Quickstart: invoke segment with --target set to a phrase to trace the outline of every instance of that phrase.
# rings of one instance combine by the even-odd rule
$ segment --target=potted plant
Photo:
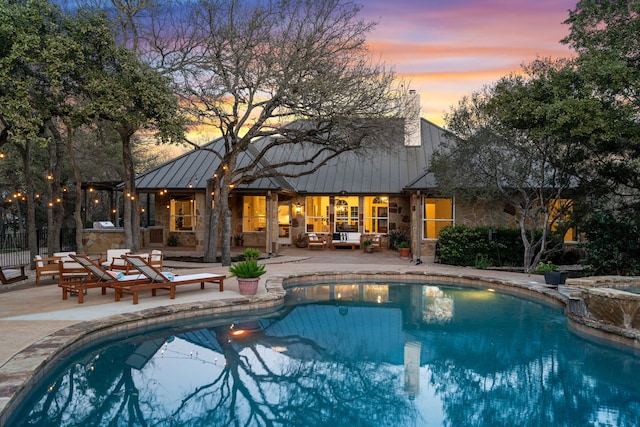
[[[373,250],[372,243],[373,245],[373,240],[371,239],[367,239],[362,242],[363,249],[367,252],[371,253]]]
[[[264,265],[258,264],[255,259],[249,259],[233,264],[229,267],[230,277],[236,277],[238,282],[239,290],[242,295],[255,295],[257,291],[260,276],[266,273]]]
[[[306,248],[308,245],[308,240],[306,234],[302,233],[299,233],[296,240],[296,247],[301,248]]]
[[[234,239],[236,247],[237,246],[243,246],[244,237],[242,233],[239,233],[234,235]]]
[[[400,257],[404,259],[408,259],[410,256],[410,245],[409,241],[404,240],[397,244],[397,248],[399,252]]]
[[[538,263],[536,271],[543,274],[545,279],[545,283],[549,285],[557,286],[560,284],[565,284],[568,273],[567,271],[559,271],[558,266],[550,261],[545,262],[547,263],[541,262]]]
[[[167,246],[174,247],[178,246],[178,235],[175,233],[169,233],[167,240]]]

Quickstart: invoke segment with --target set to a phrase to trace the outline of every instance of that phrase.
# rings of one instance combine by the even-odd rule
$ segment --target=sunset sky
[[[556,58],[570,56],[573,52],[559,41],[568,34],[569,27],[561,23],[568,18],[568,10],[575,8],[576,0],[362,0],[362,17],[379,23],[368,39],[372,51],[376,57],[394,69],[399,76],[410,81],[411,87],[421,94],[422,116],[438,124],[443,124],[442,116],[464,95],[480,89],[513,71],[519,71],[521,64],[530,62],[537,57],[549,57]]]

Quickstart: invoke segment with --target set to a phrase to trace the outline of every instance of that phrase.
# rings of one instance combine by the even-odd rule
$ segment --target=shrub
[[[505,247],[495,242],[493,234],[489,241],[489,227],[471,227],[460,225],[444,227],[439,234],[439,245],[440,261],[445,264],[464,266],[476,266],[476,262],[481,256],[485,265],[502,265],[499,259],[499,251],[504,251]]]
[[[480,269],[487,269],[493,266],[489,258],[484,254],[477,254],[475,262],[475,268]]]
[[[393,230],[388,233],[389,243],[389,248],[393,250],[398,248],[400,243],[409,241],[406,231],[402,230]]]
[[[610,211],[597,211],[589,214],[585,219],[581,228],[585,233],[588,242],[582,246],[586,253],[586,260],[583,260],[590,273],[601,275],[605,274],[628,275],[640,275],[640,227],[638,216],[627,213],[618,214]]]
[[[243,251],[244,258],[245,260],[249,260],[253,259],[254,260],[259,258],[260,256],[260,252],[258,249],[252,248],[248,248]]]

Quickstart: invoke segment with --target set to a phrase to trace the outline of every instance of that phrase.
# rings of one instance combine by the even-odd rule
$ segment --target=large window
[[[171,197],[170,210],[170,217],[171,215],[170,227],[171,231],[193,231],[195,227],[195,201],[191,196],[177,197]]]
[[[247,232],[258,231],[264,231],[266,228],[266,196],[243,196],[243,231]]]
[[[449,198],[424,198],[423,225],[423,238],[438,238],[440,230],[446,226],[453,224],[453,201]]]
[[[557,231],[564,232],[564,241],[575,241],[576,232],[574,228],[569,226],[569,222],[572,211],[572,200],[568,199],[558,199],[551,203],[549,220],[552,231]]]
[[[364,197],[364,208],[365,212],[364,221],[365,233],[388,233],[388,197],[384,196],[376,196],[374,197]]]
[[[306,198],[305,205],[306,219],[306,232],[329,232],[329,203],[330,201],[329,196],[310,196]]]
[[[358,204],[359,198],[355,196],[335,198],[335,224],[336,232],[358,232],[358,220],[359,208]]]

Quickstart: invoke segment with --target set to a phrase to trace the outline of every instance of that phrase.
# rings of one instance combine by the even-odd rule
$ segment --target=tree
[[[640,214],[640,126],[637,119],[640,109],[640,40],[638,36],[640,29],[640,3],[634,0],[609,1],[591,0],[581,0],[564,23],[570,25],[570,34],[562,41],[577,51],[576,64],[583,76],[592,82],[593,89],[592,96],[612,105],[620,112],[618,120],[610,120],[607,131],[593,137],[592,144],[592,154],[600,160],[592,165],[593,180],[590,190],[596,200],[583,208],[584,215],[581,227],[588,237],[587,246],[590,267],[595,273],[631,274],[639,268],[633,261],[637,254],[633,242],[640,240],[640,235],[634,221]],[[613,221],[625,230],[627,238],[619,240],[605,220]]]
[[[177,100],[170,86],[170,80],[139,60],[135,53],[116,43],[115,35],[106,24],[106,15],[89,10],[80,10],[77,14],[79,21],[97,23],[92,27],[84,28],[83,60],[80,65],[82,72],[82,81],[77,99],[78,104],[74,111],[76,123],[88,123],[92,121],[110,125],[119,135],[122,145],[122,157],[124,165],[124,201],[123,224],[125,232],[125,246],[134,250],[139,249],[140,205],[135,193],[135,174],[132,143],[135,134],[142,131],[155,133],[155,137],[165,142],[182,139],[182,118],[177,112]]]
[[[462,100],[445,118],[448,128],[459,136],[435,154],[431,166],[440,187],[458,195],[482,195],[501,200],[514,211],[524,246],[523,267],[529,272],[544,256],[559,248],[547,247],[554,229],[563,237],[565,230],[561,221],[571,210],[573,201],[568,199],[568,194],[574,199],[579,197],[578,185],[590,177],[585,172],[597,159],[592,158],[591,145],[594,136],[607,131],[609,121],[619,118],[619,112],[606,102],[591,96],[592,87],[568,60],[539,60],[524,67],[524,75],[512,74]]]
[[[0,146],[11,143],[21,155],[27,206],[27,227],[32,258],[37,254],[35,211],[35,171],[31,169],[33,165],[33,152],[40,146],[45,146],[51,138],[52,120],[64,111],[65,97],[73,83],[69,76],[74,74],[72,70],[77,53],[75,42],[69,36],[69,29],[73,24],[58,8],[45,1],[37,0],[18,2],[3,0],[0,4],[0,95]],[[52,187],[59,188],[59,182],[53,182]],[[53,162],[57,171],[58,165]]]
[[[626,121],[612,124],[608,134],[604,134],[594,141],[594,151],[600,154],[603,161],[597,171],[607,182],[622,186],[618,191],[627,191],[636,194],[640,187],[640,127],[637,120],[640,109],[640,42],[637,35],[640,31],[640,3],[634,0],[625,0],[609,2],[596,0],[581,0],[564,23],[570,25],[570,33],[562,42],[572,47],[578,54],[576,61],[581,73],[593,83],[593,96],[611,103],[621,110],[629,110]]]
[[[343,152],[371,146],[384,138],[388,123],[380,119],[392,112],[392,85],[395,76],[381,65],[370,62],[364,36],[373,28],[373,24],[356,19],[360,8],[349,2],[330,0],[311,2],[300,0],[268,1],[206,0],[182,8],[172,18],[170,28],[158,25],[145,34],[147,46],[159,46],[152,63],[174,76],[188,117],[193,117],[194,125],[216,129],[222,137],[221,149],[215,152],[221,163],[209,179],[205,209],[205,260],[214,261],[217,257],[217,243],[221,241],[223,265],[230,264],[230,210],[227,199],[232,188],[259,178],[279,175],[278,165],[300,165],[298,175],[311,173],[327,161]],[[266,165],[264,159],[272,149],[309,143],[309,157]],[[250,149],[256,152],[251,163],[240,165],[239,156]],[[221,223],[222,237],[218,232]]]

